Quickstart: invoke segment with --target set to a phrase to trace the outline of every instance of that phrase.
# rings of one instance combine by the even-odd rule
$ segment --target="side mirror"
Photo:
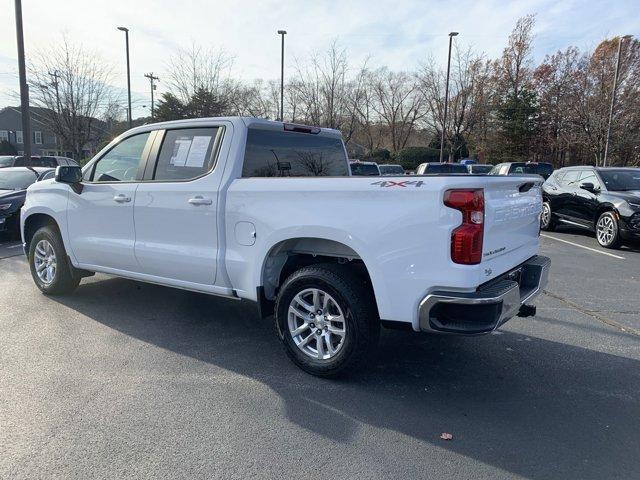
[[[590,192],[594,194],[597,190],[594,185],[594,184],[590,182],[580,183],[580,188]]]
[[[55,181],[58,182],[70,184],[77,184],[81,182],[82,178],[82,171],[80,167],[76,166],[57,166],[55,173]]]

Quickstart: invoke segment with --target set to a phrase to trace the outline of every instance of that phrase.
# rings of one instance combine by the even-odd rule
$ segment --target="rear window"
[[[248,131],[242,177],[294,177],[317,176],[348,176],[347,159],[343,145],[340,139],[304,133],[257,129],[250,128]]]
[[[6,156],[8,157],[0,157],[0,167],[8,167],[13,166],[14,162],[14,157],[10,156]]]
[[[379,176],[381,172],[377,166],[373,164],[350,163],[351,174],[355,176]]]
[[[424,174],[451,173],[462,173],[467,174],[468,172],[467,168],[465,165],[450,163],[443,163],[441,164],[436,163],[432,164],[427,164]]]
[[[398,165],[379,165],[379,169],[381,174],[391,174],[404,175],[404,170],[402,166]]]
[[[546,177],[550,176],[553,172],[553,168],[551,164],[545,163],[530,164],[524,163],[513,163],[510,168],[509,171],[510,174],[535,174],[540,175]]]

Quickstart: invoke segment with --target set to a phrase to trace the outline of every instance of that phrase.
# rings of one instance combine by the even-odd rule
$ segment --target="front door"
[[[216,277],[218,250],[218,233],[217,222],[218,194],[222,168],[216,168],[216,158],[224,129],[220,125],[212,127],[173,129],[158,133],[145,176],[136,193],[134,209],[136,234],[135,253],[141,273],[163,278],[175,282],[187,282],[191,284],[213,285]]]
[[[68,234],[72,253],[80,264],[126,271],[134,271],[138,269],[134,253],[135,230],[134,225],[134,207],[136,192],[138,186],[137,179],[141,177],[141,166],[150,142],[150,132],[127,137],[112,148],[95,163],[85,174],[81,189],[72,190],[69,194],[69,206],[67,214]]]

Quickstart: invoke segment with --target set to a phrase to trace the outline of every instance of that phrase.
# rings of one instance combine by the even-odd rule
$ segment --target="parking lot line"
[[[545,238],[549,238],[557,241],[565,243],[597,253],[615,258],[624,260],[626,258],[621,256],[589,247],[576,243],[562,239],[546,234],[541,234],[541,236]]]

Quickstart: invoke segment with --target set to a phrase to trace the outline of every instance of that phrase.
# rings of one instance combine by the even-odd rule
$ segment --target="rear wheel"
[[[379,337],[379,321],[374,297],[366,281],[347,267],[335,264],[321,264],[304,268],[295,272],[285,281],[278,294],[275,311],[275,320],[278,333],[286,352],[296,365],[310,374],[327,377],[333,377],[358,368],[374,349]]]
[[[600,245],[606,248],[617,248],[621,245],[621,241],[618,223],[615,213],[611,211],[603,212],[596,223],[596,236]]]
[[[550,202],[544,202],[542,206],[541,216],[540,217],[541,229],[547,231],[553,231],[555,228],[555,221],[552,216]]]
[[[44,226],[37,230],[30,241],[29,256],[30,269],[34,282],[41,291],[48,295],[58,295],[70,293],[77,287],[80,281],[80,277],[70,263],[58,230],[52,226]]]

